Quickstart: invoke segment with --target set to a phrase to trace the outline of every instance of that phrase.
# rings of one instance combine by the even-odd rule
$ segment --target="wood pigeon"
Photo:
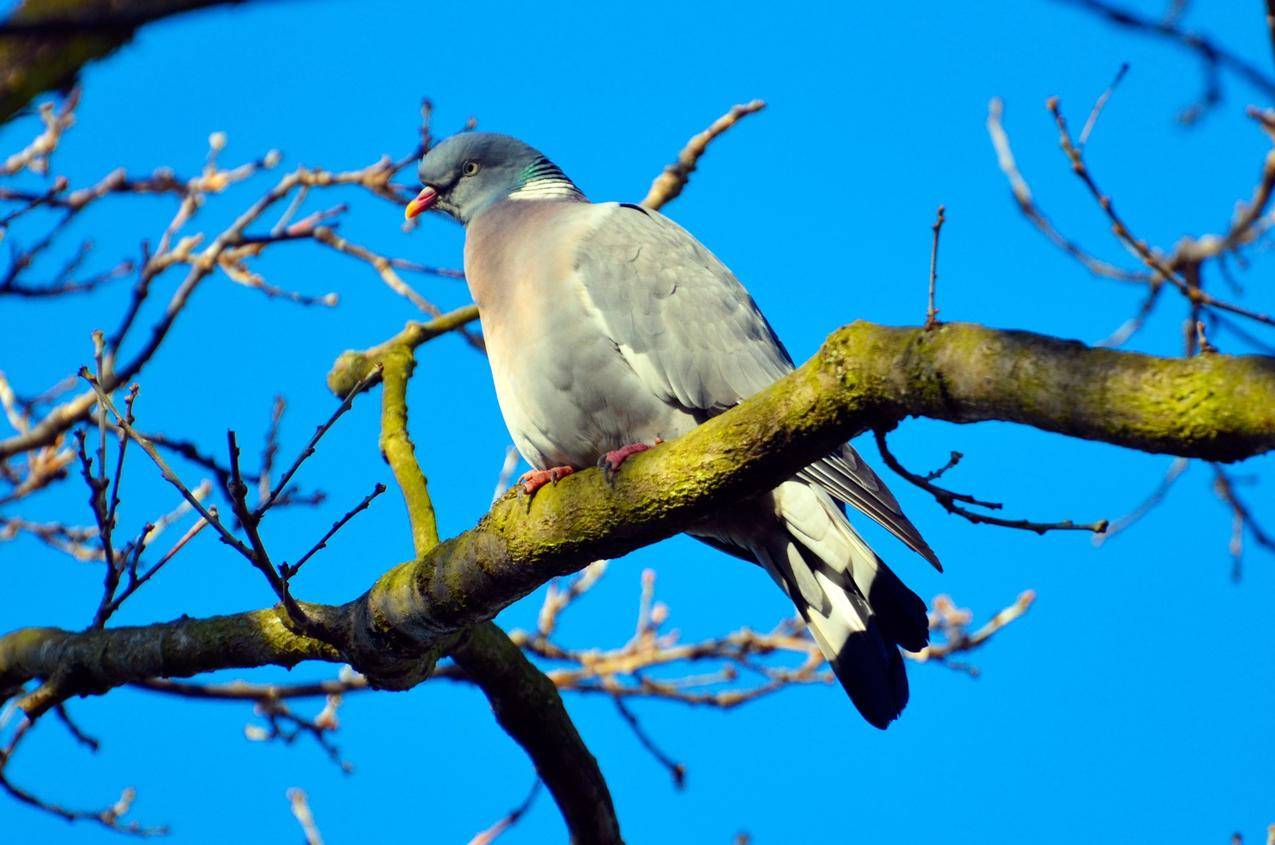
[[[466,226],[464,268],[470,291],[477,302],[499,404],[517,449],[534,470],[522,479],[528,493],[579,468],[602,464],[612,473],[628,455],[687,432],[704,420],[737,404],[792,371],[793,362],[748,293],[730,271],[689,233],[656,211],[627,203],[592,203],[558,167],[536,150],[511,136],[473,132],[453,136],[428,151],[418,166],[423,189],[405,210],[409,220],[428,209],[444,212]],[[761,566],[790,597],[853,703],[870,723],[881,729],[900,714],[909,697],[900,647],[917,652],[928,644],[927,606],[873,552],[845,517],[845,503],[874,519],[938,568],[939,561],[885,485],[847,444],[762,496],[728,508],[693,528],[692,536]]]

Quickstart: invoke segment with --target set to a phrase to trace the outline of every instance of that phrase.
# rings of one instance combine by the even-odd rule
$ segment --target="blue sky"
[[[1248,197],[1270,143],[1242,113],[1260,95],[1228,78],[1226,102],[1190,131],[1173,121],[1201,86],[1196,59],[1162,43],[1117,31],[1058,2],[976,4],[596,4],[532,9],[522,4],[277,3],[203,14],[150,27],[127,50],[88,71],[80,117],[57,161],[75,185],[98,179],[112,168],[198,170],[210,131],[228,133],[227,163],[279,148],[288,164],[354,167],[412,147],[420,96],[433,98],[440,132],[468,119],[539,145],[594,199],[636,200],[687,138],[733,103],[761,96],[770,106],[718,141],[670,213],[736,270],[798,360],[809,356],[832,329],[857,318],[908,325],[922,320],[934,207],[947,204],[938,289],[942,317],[1098,341],[1134,311],[1140,292],[1093,279],[1045,242],[1015,210],[984,130],[989,97],[1001,96],[1019,164],[1054,221],[1105,257],[1129,263],[1058,150],[1045,98],[1058,94],[1075,128],[1123,61],[1132,67],[1087,146],[1091,168],[1141,235],[1168,248],[1183,235],[1224,230],[1236,200]],[[1193,466],[1161,508],[1099,550],[1082,534],[1036,535],[965,524],[901,481],[891,485],[948,568],[941,576],[875,529],[866,533],[921,596],[948,593],[982,619],[1030,587],[1040,596],[1030,614],[977,654],[978,680],[935,666],[911,667],[912,704],[888,733],[866,726],[836,687],[797,688],[730,713],[638,702],[644,725],[690,773],[679,793],[605,701],[568,696],[567,704],[607,776],[629,842],[725,842],[744,830],[759,844],[801,841],[1225,841],[1234,830],[1257,842],[1274,819],[1275,669],[1265,654],[1275,565],[1251,551],[1241,584],[1229,579],[1229,514],[1210,493],[1208,467]],[[172,701],[129,690],[71,704],[73,713],[105,746],[88,756],[50,723],[24,749],[12,775],[52,799],[88,807],[109,802],[124,784],[137,786],[136,819],[173,826],[175,842],[299,839],[284,790],[306,788],[326,840],[463,842],[520,800],[532,770],[473,689],[430,682],[409,693],[350,696],[337,740],[357,771],[344,776],[314,747],[245,742],[246,706]],[[275,393],[288,396],[283,451],[292,455],[332,406],[322,380],[337,353],[380,341],[416,315],[363,265],[306,246],[282,247],[262,265],[276,285],[342,297],[336,310],[300,309],[213,278],[142,379],[141,421],[218,449],[231,426],[256,450]],[[1170,460],[994,423],[965,427],[914,420],[892,437],[897,452],[916,469],[939,465],[953,448],[967,454],[951,484],[1006,503],[1008,513],[1042,519],[1119,517],[1156,486]],[[642,568],[659,571],[658,593],[686,639],[772,624],[790,609],[762,573],[681,537],[629,555],[563,624],[569,643],[618,646],[630,635]],[[448,535],[467,529],[485,511],[507,440],[483,359],[453,337],[424,347],[412,389],[413,433]],[[89,330],[115,321],[126,295],[119,286],[69,301],[0,304],[0,366],[24,393],[40,391],[90,358]],[[300,476],[332,497],[322,508],[281,515],[266,536],[277,549],[302,549],[388,473],[375,450],[376,401],[359,401]],[[258,573],[204,536],[116,617],[121,624],[258,607],[272,600]],[[87,624],[100,591],[100,572],[20,540],[0,546],[8,600],[0,605],[0,627]],[[411,550],[400,502],[387,494],[309,565],[297,588],[307,600],[345,601]],[[342,230],[356,242],[428,263],[458,266],[463,233],[442,219],[404,235],[394,208],[360,199]],[[137,197],[77,222],[105,265],[158,235],[172,211],[168,202]],[[1202,4],[1188,20],[1265,68],[1272,59],[1258,3]],[[0,801],[0,826],[13,841],[105,841],[112,835]],[[149,466],[134,458],[125,481],[124,525],[139,525],[173,500]],[[1142,351],[1177,354],[1181,311],[1171,304],[1130,345]],[[90,518],[80,488],[29,499],[22,516]],[[558,841],[564,828],[545,796],[507,842]],[[418,288],[445,307],[468,301],[462,283],[425,279]],[[1272,306],[1260,256],[1248,278],[1248,301]],[[215,201],[205,220],[227,220],[257,189]],[[508,627],[529,624],[540,602],[533,597],[500,617]],[[5,151],[26,143],[30,123],[3,129]],[[1243,488],[1261,515],[1274,519],[1265,487]],[[293,678],[329,677],[332,666],[301,666]],[[1248,351],[1238,339],[1219,336],[1223,351]],[[1270,475],[1267,457],[1242,472]]]

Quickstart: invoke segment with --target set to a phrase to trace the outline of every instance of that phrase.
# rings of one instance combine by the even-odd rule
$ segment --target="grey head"
[[[501,134],[472,132],[455,135],[434,146],[420,161],[418,172],[424,188],[406,209],[405,216],[410,219],[431,208],[445,213],[465,225],[484,210],[505,199],[541,199],[584,200],[583,194],[546,156],[520,140]]]

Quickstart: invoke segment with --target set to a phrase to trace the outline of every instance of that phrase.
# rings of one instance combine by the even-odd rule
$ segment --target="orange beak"
[[[405,212],[405,220],[412,220],[432,206],[437,199],[438,193],[433,187],[426,186],[420,192],[406,207]]]

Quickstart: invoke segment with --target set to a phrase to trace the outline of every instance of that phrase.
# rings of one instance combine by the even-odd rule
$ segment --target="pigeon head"
[[[444,212],[463,224],[467,223],[485,209],[505,199],[583,199],[583,195],[558,167],[537,150],[517,139],[500,134],[471,132],[454,135],[430,149],[420,162],[418,172],[423,188],[405,209],[405,217],[410,220],[429,209]]]

